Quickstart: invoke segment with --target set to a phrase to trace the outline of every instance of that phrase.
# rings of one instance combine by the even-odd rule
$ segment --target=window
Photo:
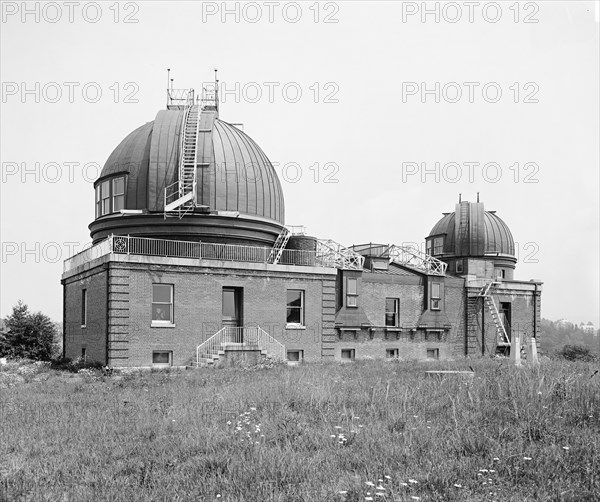
[[[112,211],[117,212],[124,208],[124,189],[125,177],[119,177],[112,180],[112,188],[113,206]]]
[[[426,241],[426,253],[429,255],[433,255],[433,239],[430,239]]]
[[[81,358],[82,358],[85,363],[87,359],[86,352],[86,348],[82,348],[81,351]]]
[[[101,183],[101,191],[102,205],[101,207],[102,211],[102,215],[110,213],[110,181],[105,181]]]
[[[443,244],[444,240],[443,237],[437,237],[434,239],[433,248],[433,255],[438,255],[443,254]]]
[[[291,350],[287,351],[287,358],[288,362],[294,363],[298,363],[303,361],[303,350]]]
[[[390,327],[397,327],[399,320],[399,299],[395,298],[386,298],[385,303],[385,326]]]
[[[81,327],[85,327],[87,323],[87,289],[83,289],[82,291],[81,306]]]
[[[286,320],[287,324],[292,324],[302,326],[304,326],[304,290],[287,290],[287,305]]]
[[[358,282],[356,278],[347,278],[346,299],[346,307],[356,307],[357,305],[358,290],[357,289],[357,282]]]
[[[438,360],[439,358],[439,349],[437,348],[430,348],[432,349],[427,349],[427,359],[431,359]]]
[[[431,286],[431,310],[440,310],[441,294],[441,287],[440,283],[432,283]]]
[[[99,184],[95,189],[95,194],[96,208],[95,210],[96,218],[100,217],[102,215],[101,204],[101,187]]]
[[[355,349],[342,349],[341,352],[341,357],[342,361],[354,361],[355,359]]]
[[[152,362],[154,366],[164,367],[172,365],[172,351],[152,351]]]
[[[95,202],[96,200],[96,218],[108,214],[122,210],[125,206],[125,176],[121,176],[106,180],[105,180],[98,184],[95,189],[96,193]]]
[[[152,313],[152,322],[156,323],[173,324],[173,285],[169,284],[153,284]]]
[[[456,269],[456,273],[463,273],[463,262],[462,260],[458,260],[455,265]]]
[[[396,349],[386,349],[386,358],[390,359],[395,358],[399,358],[399,349],[395,348]]]
[[[496,278],[499,279],[504,279],[506,276],[505,269],[496,269]]]

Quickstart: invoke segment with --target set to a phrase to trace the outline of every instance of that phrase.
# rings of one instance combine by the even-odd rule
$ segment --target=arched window
[[[96,218],[112,213],[118,212],[125,208],[125,192],[126,176],[119,176],[113,178],[104,180],[96,185],[95,190]]]

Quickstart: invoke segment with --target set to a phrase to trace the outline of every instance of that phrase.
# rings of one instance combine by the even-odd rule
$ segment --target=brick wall
[[[64,356],[73,359],[82,355],[82,349],[86,348],[86,357],[88,361],[106,362],[106,317],[107,295],[107,271],[105,267],[101,266],[85,272],[75,277],[63,281],[64,293],[67,307],[64,311],[63,327],[64,331]],[[87,289],[87,315],[86,326],[82,327],[82,289]]]
[[[195,359],[196,347],[222,328],[222,287],[243,287],[243,325],[248,326],[259,326],[286,346],[287,350],[303,350],[305,361],[317,361],[324,357],[334,357],[330,350],[323,349],[322,340],[333,337],[335,275],[268,271],[259,271],[210,267],[194,267],[110,262],[110,272],[105,278],[109,283],[109,342],[110,364],[117,366],[147,366],[151,364],[153,351],[172,351],[174,365],[188,364]],[[153,327],[151,320],[152,283],[174,284],[174,326]],[[289,288],[304,290],[305,329],[286,329],[286,292]],[[74,311],[73,298],[68,298],[68,311]]]

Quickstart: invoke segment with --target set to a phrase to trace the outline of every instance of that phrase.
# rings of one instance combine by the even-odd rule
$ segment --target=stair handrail
[[[491,280],[480,290],[479,296],[484,298],[483,299],[484,304],[486,299],[490,299],[489,307],[492,312],[496,317],[498,324],[496,324],[497,330],[499,329],[503,339],[503,342],[510,344],[510,340],[503,322],[501,318],[494,299],[490,292],[491,288],[499,283],[497,281]]]
[[[222,327],[219,331],[197,346],[196,353],[196,366],[199,366],[200,362],[200,354],[202,349],[208,347],[209,349],[204,351],[210,355],[215,351],[210,349],[213,346],[220,346],[221,342],[219,342],[218,345],[214,342],[221,337],[223,333],[227,330],[227,327]]]
[[[268,356],[276,360],[282,361],[286,361],[286,349],[284,345],[273,337],[267,332],[258,325],[257,333],[258,331],[258,344],[260,348],[267,347],[263,350],[266,350]]]

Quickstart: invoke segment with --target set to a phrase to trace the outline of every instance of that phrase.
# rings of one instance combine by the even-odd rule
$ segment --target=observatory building
[[[342,245],[331,240],[309,236],[302,227],[286,226],[284,193],[275,170],[259,145],[239,128],[219,118],[217,91],[205,91],[199,100],[192,91],[168,90],[167,109],[126,136],[110,155],[95,185],[95,220],[88,226],[94,246],[65,260],[62,278],[64,310],[64,356],[71,358],[81,357],[115,367],[153,367],[210,365],[269,358],[291,362],[383,358],[408,360],[452,359],[509,353],[518,337],[521,345],[539,334],[541,282],[514,280],[516,260],[514,241],[508,226],[492,211],[485,211],[483,203],[461,201],[434,226],[426,240],[426,251],[389,244]]]

